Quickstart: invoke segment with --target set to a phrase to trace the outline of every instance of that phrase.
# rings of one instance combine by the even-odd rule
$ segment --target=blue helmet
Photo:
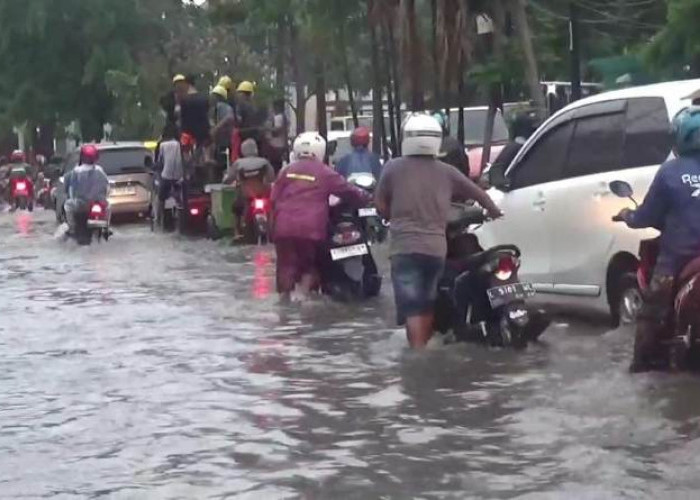
[[[691,106],[679,112],[672,121],[672,133],[675,150],[678,155],[687,155],[694,152],[700,152],[700,106]]]

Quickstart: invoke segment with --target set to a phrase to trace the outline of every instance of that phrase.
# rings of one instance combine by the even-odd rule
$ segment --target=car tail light
[[[190,207],[190,215],[194,216],[198,216],[200,213],[200,209],[196,207],[192,207],[191,209]]]
[[[497,267],[494,272],[494,275],[498,280],[503,281],[509,280],[517,269],[517,261],[511,256],[504,256],[499,259]]]
[[[93,204],[91,208],[91,214],[94,215],[102,215],[103,211],[103,209],[101,205],[99,204]]]
[[[22,181],[20,181],[16,183],[16,190],[21,191],[25,191],[27,190],[27,186],[26,182]]]
[[[256,198],[253,203],[254,210],[258,211],[262,211],[265,210],[268,201],[262,198]]]

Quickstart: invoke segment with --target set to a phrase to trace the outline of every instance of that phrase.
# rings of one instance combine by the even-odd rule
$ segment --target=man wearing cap
[[[227,101],[228,93],[225,87],[221,85],[218,85],[211,90],[212,130],[211,135],[215,148],[215,159],[218,165],[226,164],[226,160],[222,161],[222,156],[230,146],[230,140],[231,134],[234,124],[234,114],[233,110]]]

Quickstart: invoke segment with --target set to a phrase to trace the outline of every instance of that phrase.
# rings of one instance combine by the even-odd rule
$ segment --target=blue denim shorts
[[[407,317],[418,316],[431,312],[434,308],[437,292],[438,284],[444,269],[444,259],[433,256],[421,254],[398,254],[391,258],[392,279],[397,313],[397,321],[399,325],[404,325]]]

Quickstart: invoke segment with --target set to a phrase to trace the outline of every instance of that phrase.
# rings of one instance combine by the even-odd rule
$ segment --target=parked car
[[[680,110],[691,104],[690,95],[700,89],[700,80],[689,80],[620,90],[596,95],[569,105],[547,120],[526,143],[506,171],[505,179],[493,179],[490,194],[506,213],[505,219],[482,226],[477,234],[485,247],[506,243],[517,245],[524,252],[520,278],[534,284],[542,302],[553,304],[562,303],[609,312],[616,322],[633,320],[641,302],[636,283],[630,276],[638,267],[637,253],[640,241],[654,236],[655,230],[629,231],[611,222],[611,215],[628,205],[610,192],[609,183],[614,180],[628,181],[641,198],[646,193],[659,167],[671,154],[670,121]]]
[[[152,152],[141,143],[120,142],[122,143],[103,143],[97,144],[100,154],[98,163],[109,177],[110,183],[109,201],[112,215],[145,215],[149,214],[153,176],[152,172],[153,156]],[[59,222],[65,221],[65,213],[63,208],[67,195],[63,181],[65,175],[78,165],[79,157],[79,151],[75,151],[67,156],[66,160],[62,167],[62,174],[57,181],[55,194],[56,206],[56,217]]]

